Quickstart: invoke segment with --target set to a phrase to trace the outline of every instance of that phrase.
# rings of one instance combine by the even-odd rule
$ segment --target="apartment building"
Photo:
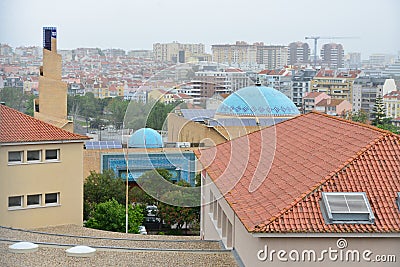
[[[360,71],[346,71],[340,72],[333,70],[325,69],[321,69],[315,76],[311,81],[311,92],[325,92],[334,99],[345,99],[351,103],[352,103],[353,99],[353,85],[354,81],[359,75]]]
[[[211,98],[214,94],[229,94],[231,91],[224,86],[218,83],[211,82],[199,80],[193,80],[189,82],[184,84],[183,84],[176,88],[178,93],[187,95],[193,98],[193,104],[198,105],[206,105],[207,99]]]
[[[289,44],[288,49],[289,54],[288,57],[288,64],[291,65],[302,65],[310,63],[310,49],[308,43],[300,42],[293,42]]]
[[[184,56],[186,52],[192,56],[200,56],[200,57],[205,55],[205,48],[204,44],[200,43],[196,44],[183,44],[176,42],[170,43],[157,43],[153,44],[153,52],[154,60],[162,62],[185,63],[185,57],[189,57],[188,55]]]
[[[277,45],[265,45],[262,43],[256,43],[257,52],[256,57],[257,64],[262,65],[264,68],[269,69],[277,69],[285,67],[288,63],[288,55],[289,51],[287,46]]]
[[[344,66],[344,50],[342,45],[341,44],[333,43],[323,44],[321,51],[320,56],[321,54],[321,63],[322,67],[325,67],[333,69],[343,68]]]
[[[288,98],[292,99],[293,94],[292,89],[292,72],[286,69],[276,69],[270,70],[266,69],[258,73],[258,76],[262,84],[268,87],[271,87],[285,94]]]
[[[387,77],[379,76],[375,77],[367,76],[361,76],[354,81],[353,88],[353,111],[356,112],[361,110],[365,112],[368,116],[369,120],[373,120],[375,118],[372,112],[377,97],[386,95],[393,91],[396,91],[396,85],[394,80]]]
[[[234,44],[212,45],[212,49],[213,61],[219,63],[226,64],[230,66],[238,66],[236,67],[261,65],[265,68],[270,69],[281,68],[288,64],[288,47],[279,45],[266,45],[262,42],[258,42],[253,44],[249,44],[243,41],[238,41]]]
[[[198,80],[209,83],[213,83],[222,86],[227,90],[229,90],[233,92],[250,85],[251,81],[245,72],[240,69],[230,67],[222,71],[199,71],[195,73],[195,79]]]
[[[297,107],[301,108],[303,104],[303,97],[307,94],[305,93],[311,92],[311,82],[315,75],[316,75],[316,71],[313,69],[301,69],[299,70],[294,72],[292,76],[292,96],[291,98],[294,103]]]
[[[220,44],[212,45],[211,50],[212,48],[212,58],[214,62],[225,64],[230,66],[251,65],[255,65],[257,62],[257,49],[255,45],[251,45],[243,41],[236,41],[236,44]]]

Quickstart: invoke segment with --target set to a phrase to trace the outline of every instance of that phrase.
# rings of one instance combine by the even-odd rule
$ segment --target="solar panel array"
[[[85,144],[85,148],[89,150],[96,149],[115,149],[122,148],[122,144],[121,141],[115,140],[113,141],[86,141]]]
[[[202,109],[181,109],[181,111],[183,115],[183,117],[189,120],[196,121],[203,121],[206,119],[213,118],[215,114],[216,110]]]
[[[221,118],[214,120],[210,120],[208,125],[211,126],[244,126],[242,127],[251,126],[269,126],[274,125],[287,119],[285,118],[260,118],[258,119],[259,123],[258,125],[257,122],[255,118]]]

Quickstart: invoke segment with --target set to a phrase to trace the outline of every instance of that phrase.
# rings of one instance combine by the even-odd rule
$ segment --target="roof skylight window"
[[[327,224],[373,224],[375,219],[375,218],[370,205],[367,197],[364,192],[322,192],[322,196],[321,207],[322,213]]]

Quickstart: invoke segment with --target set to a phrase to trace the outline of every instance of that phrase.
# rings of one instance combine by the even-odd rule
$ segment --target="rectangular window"
[[[11,208],[22,208],[23,206],[23,196],[12,196],[8,198],[8,207]]]
[[[8,154],[8,162],[11,163],[21,163],[23,160],[23,151],[9,151]]]
[[[37,206],[41,205],[41,194],[36,194],[34,195],[28,195],[27,198],[27,206]]]
[[[45,160],[59,160],[59,149],[52,149],[50,150],[46,150],[45,153]]]
[[[34,150],[30,151],[27,151],[27,159],[28,163],[30,161],[40,161],[41,159],[41,150]]]
[[[370,205],[367,197],[364,192],[322,192],[322,196],[321,207],[323,215],[325,219],[328,224],[335,223],[359,223],[357,224],[365,223],[374,224],[375,218]]]
[[[46,194],[45,195],[45,204],[46,206],[57,205],[59,204],[59,193],[48,193]]]

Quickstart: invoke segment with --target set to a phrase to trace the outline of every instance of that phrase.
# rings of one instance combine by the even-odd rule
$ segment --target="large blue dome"
[[[131,148],[159,148],[163,147],[163,143],[161,135],[156,131],[150,128],[141,128],[133,133],[129,140],[128,146]]]
[[[299,114],[298,108],[295,105],[286,95],[272,88],[263,86],[248,86],[250,87],[245,87],[235,92],[229,96],[221,103],[216,112],[217,115],[230,116],[265,116],[269,117],[274,116],[295,116]]]

